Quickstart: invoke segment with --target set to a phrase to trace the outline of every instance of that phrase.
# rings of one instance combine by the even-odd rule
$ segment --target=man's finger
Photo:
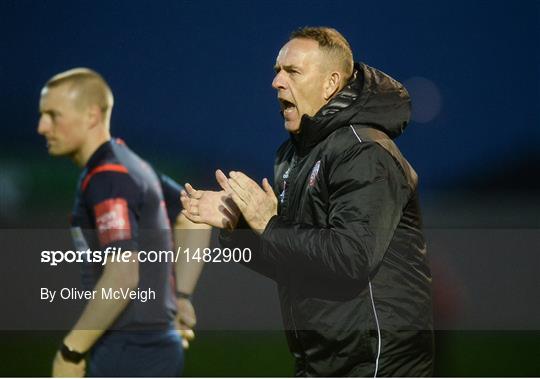
[[[224,191],[231,192],[232,190],[229,184],[228,179],[224,173],[220,170],[218,168],[215,173],[216,179],[218,183]]]
[[[233,190],[231,194],[233,197],[233,200],[235,195],[244,203],[247,204],[251,201],[251,196],[250,191],[247,190],[243,187],[233,178],[232,177],[229,181],[232,190]],[[239,202],[235,200],[235,202],[242,211],[242,208],[239,203]]]
[[[195,223],[202,223],[202,218],[198,215],[194,215],[189,212],[185,209],[181,211],[182,214],[191,221]]]
[[[187,192],[191,198],[199,199],[202,195],[201,192],[196,190],[188,183],[185,184],[185,190],[186,188]]]
[[[180,198],[181,203],[184,209],[189,209],[190,205],[190,199],[187,193],[188,192],[182,191]]]
[[[188,340],[189,341],[193,340],[195,338],[195,334],[192,329],[188,328],[186,325],[182,324],[180,324],[180,333],[184,339]]]
[[[233,190],[232,194],[231,192],[232,199],[241,212],[244,213],[247,208],[247,205],[245,201],[240,197],[239,197],[237,193]]]
[[[197,216],[198,214],[199,216],[199,209],[198,202],[195,202],[191,201],[189,206],[186,210],[193,215]]]
[[[187,339],[183,338],[182,339],[182,346],[184,350],[188,350],[189,348],[189,343]]]
[[[178,332],[182,338],[182,345],[184,349],[188,349],[190,344],[189,345],[189,341],[193,340],[195,337],[195,335],[192,329],[188,327],[181,321],[179,323],[178,319],[176,322],[175,320],[176,326],[176,328]]]
[[[199,201],[195,199],[190,198],[183,195],[182,194],[180,199],[183,207],[185,211],[187,211],[193,215],[198,215],[199,213]]]
[[[238,194],[249,203],[253,202],[260,198],[262,194],[265,190],[260,187],[256,182],[241,172],[235,171],[231,171],[231,178],[229,181],[230,183],[234,181],[244,190],[244,194]]]
[[[180,316],[180,320],[179,321],[181,325],[185,325],[187,328],[191,329],[195,326],[196,322],[195,318],[184,314]]]
[[[243,187],[247,189],[256,187],[260,188],[256,181],[255,181],[248,176],[243,173],[239,171],[231,171],[229,176],[232,178]]]
[[[269,195],[275,196],[275,194],[272,187],[269,182],[267,178],[264,178],[262,182],[262,186],[266,193]]]

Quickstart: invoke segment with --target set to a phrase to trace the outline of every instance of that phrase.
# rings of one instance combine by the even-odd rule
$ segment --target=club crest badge
[[[309,186],[312,187],[315,185],[318,175],[320,167],[320,160],[318,160],[313,167],[309,178]]]

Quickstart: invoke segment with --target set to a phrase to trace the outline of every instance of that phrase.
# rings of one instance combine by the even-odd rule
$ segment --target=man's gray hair
[[[325,52],[336,61],[346,78],[347,79],[352,76],[354,63],[352,51],[348,42],[343,35],[333,28],[325,27],[310,27],[306,26],[298,29],[291,33],[289,40],[300,38],[313,40],[318,42],[319,48]]]

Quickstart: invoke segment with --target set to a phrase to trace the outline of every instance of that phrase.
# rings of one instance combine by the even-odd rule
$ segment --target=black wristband
[[[82,353],[74,350],[70,350],[63,342],[60,349],[60,352],[64,360],[77,364],[85,358],[86,354],[87,353]]]
[[[176,298],[179,299],[184,299],[191,300],[192,298],[192,296],[191,295],[181,291],[177,290],[176,291]]]

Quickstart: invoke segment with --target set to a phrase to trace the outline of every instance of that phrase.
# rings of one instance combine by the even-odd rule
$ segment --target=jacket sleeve
[[[249,248],[252,252],[250,261],[248,262],[241,261],[240,263],[252,270],[272,280],[277,280],[275,262],[269,261],[266,257],[261,254],[261,238],[249,228],[249,226],[243,217],[241,217],[235,230],[231,232],[221,229],[219,236],[219,242],[222,247],[233,249],[238,248],[242,249]]]
[[[261,237],[262,243],[261,258],[277,266],[284,265],[293,271],[298,269],[341,279],[364,280],[378,267],[390,243],[410,194],[404,175],[388,152],[374,142],[365,142],[355,145],[331,161],[327,161],[328,172],[325,178],[328,185],[328,227],[320,227],[289,221],[278,215],[271,219]]]

